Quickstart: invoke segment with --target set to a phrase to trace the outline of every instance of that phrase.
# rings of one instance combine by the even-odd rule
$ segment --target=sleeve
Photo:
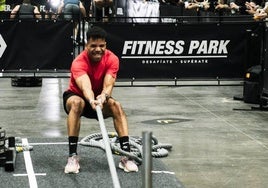
[[[116,78],[117,76],[117,74],[119,70],[119,59],[115,54],[111,54],[109,60],[109,64],[108,68],[106,72],[106,74],[110,74],[112,77]]]
[[[75,59],[73,63],[72,62],[71,70],[71,74],[72,74],[74,79],[76,79],[81,76],[85,74],[87,74],[87,69],[86,71],[85,63],[80,59]]]

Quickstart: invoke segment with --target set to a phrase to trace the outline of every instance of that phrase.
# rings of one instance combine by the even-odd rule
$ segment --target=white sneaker
[[[68,161],[66,167],[65,165],[65,169],[64,172],[67,173],[79,173],[80,166],[79,163],[79,157],[76,155],[73,156],[68,158]]]
[[[138,168],[135,162],[136,161],[131,160],[127,157],[122,157],[119,164],[119,168],[124,170],[126,172],[138,172]]]

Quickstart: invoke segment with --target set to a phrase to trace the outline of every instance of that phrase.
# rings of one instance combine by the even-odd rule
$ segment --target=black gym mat
[[[29,138],[28,140],[29,144],[33,143],[33,149],[30,153],[37,184],[41,188],[53,188],[51,187],[60,188],[76,188],[92,188],[109,188],[113,187],[113,184],[105,151],[98,148],[88,147],[79,145],[78,150],[80,157],[81,157],[80,162],[81,169],[79,174],[65,174],[63,171],[67,161],[68,145],[61,142],[66,142],[66,139],[62,138],[56,139],[37,139]],[[1,187],[30,187],[25,165],[23,152],[17,154],[16,164],[14,172],[5,172],[3,168],[1,170]],[[179,188],[183,187],[174,174],[168,172],[168,170],[161,160],[153,157],[153,171],[158,173],[152,173],[152,184],[154,188]],[[117,167],[118,177],[122,188],[127,188],[129,187],[134,188],[142,187],[142,165],[141,165],[138,172],[127,173]],[[120,158],[118,155],[113,155],[116,166],[118,165]],[[36,143],[41,143],[37,145]]]

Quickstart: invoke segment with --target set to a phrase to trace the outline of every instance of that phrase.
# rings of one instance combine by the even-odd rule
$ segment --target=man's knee
[[[114,116],[119,115],[121,115],[119,116],[125,115],[125,114],[122,107],[121,103],[117,101],[113,101],[111,108]]]
[[[69,103],[70,103],[70,110],[75,111],[73,112],[77,113],[81,114],[83,110],[84,106],[84,101],[82,99],[78,98],[75,98],[71,99]]]

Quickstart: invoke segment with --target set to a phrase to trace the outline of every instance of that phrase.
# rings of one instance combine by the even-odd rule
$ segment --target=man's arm
[[[79,2],[79,6],[81,13],[83,17],[87,17],[86,12],[86,10],[83,4],[81,3],[83,2]]]
[[[117,78],[115,78],[111,75],[110,74],[106,74],[104,78],[103,84],[103,88],[102,92],[98,97],[97,95],[97,99],[101,99],[103,101],[101,102],[106,102],[109,97],[111,97],[112,92],[116,79]]]
[[[20,6],[21,5],[16,5],[11,12],[10,17],[10,18],[14,19],[12,18],[15,18],[17,13],[18,13]]]
[[[61,0],[60,4],[58,8],[57,13],[60,14],[62,13],[64,7],[64,3],[63,0]]]
[[[94,94],[92,90],[92,87],[90,79],[87,74],[85,74],[79,77],[75,80],[76,82],[76,83],[83,93],[84,96],[90,103],[95,100],[95,98]]]
[[[41,12],[40,14],[39,10],[37,6],[34,6],[34,12],[35,18],[40,19],[41,19]]]
[[[258,21],[266,19],[268,15],[267,12],[268,14],[268,2],[266,2],[264,8],[261,8],[257,9],[255,13],[253,19]]]

